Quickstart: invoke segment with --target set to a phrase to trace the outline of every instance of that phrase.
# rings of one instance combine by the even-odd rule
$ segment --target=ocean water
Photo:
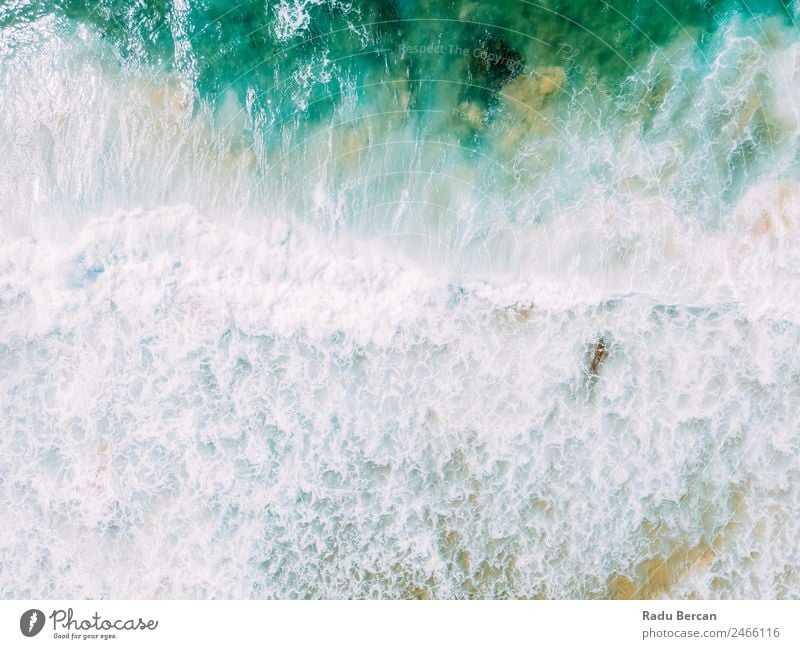
[[[4,1],[0,15],[0,596],[14,598],[798,598],[800,584],[800,6],[779,2],[586,1],[290,0]]]

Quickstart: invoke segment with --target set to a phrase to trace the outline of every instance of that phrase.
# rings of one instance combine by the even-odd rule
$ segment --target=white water
[[[531,133],[484,163],[441,154],[436,144],[380,146],[416,137],[412,126],[370,117],[365,158],[333,162],[318,183],[305,179],[310,169],[342,151],[342,130],[324,128],[330,148],[309,146],[279,161],[246,145],[234,98],[220,118],[192,108],[192,89],[148,70],[124,71],[89,31],[66,39],[42,22],[2,62],[0,200],[0,594],[9,597],[201,597],[488,596],[604,594],[614,574],[635,575],[636,565],[687,548],[714,546],[714,556],[673,576],[669,596],[797,597],[800,409],[800,188],[796,176],[798,45],[775,24],[771,37],[736,24],[720,38],[704,71],[682,84],[680,72],[696,62],[678,44],[669,64],[656,58],[640,78],[663,65],[675,83],[650,118],[622,111],[603,118],[602,92],[580,91],[550,109],[560,128]],[[769,139],[746,177],[722,178],[719,164],[746,141]],[[601,335],[611,342],[611,352],[594,387],[585,374],[587,345]],[[524,184],[491,186],[489,199],[476,204],[491,166],[499,163]],[[392,180],[390,169],[425,170],[428,177]],[[355,218],[357,206],[390,202],[381,213]],[[353,199],[351,180],[377,174]],[[284,199],[298,182],[306,190]],[[423,151],[408,164],[408,149]]]

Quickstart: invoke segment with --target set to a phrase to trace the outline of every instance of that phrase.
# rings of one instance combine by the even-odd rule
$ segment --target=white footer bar
[[[800,601],[651,601],[647,602],[569,601],[474,601],[470,602],[362,601],[159,601],[148,600],[80,601],[0,601],[0,647],[136,647],[157,648],[222,646],[227,648],[266,647],[428,648],[599,647],[754,647],[763,648],[800,647]]]

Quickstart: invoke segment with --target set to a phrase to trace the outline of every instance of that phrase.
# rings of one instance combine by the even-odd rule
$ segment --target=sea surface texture
[[[13,598],[799,598],[800,584],[800,4],[775,0],[458,0],[5,0],[0,3],[0,597]]]

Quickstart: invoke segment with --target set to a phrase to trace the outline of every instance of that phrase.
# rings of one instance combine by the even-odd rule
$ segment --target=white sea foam
[[[712,578],[740,570],[745,550],[767,556],[735,593],[775,597],[793,586],[780,576],[792,560],[793,544],[776,545],[771,535],[795,536],[797,408],[800,403],[800,331],[792,321],[749,320],[736,305],[662,306],[643,295],[563,309],[534,308],[528,319],[500,308],[516,296],[507,290],[499,303],[488,286],[450,287],[411,268],[346,251],[282,225],[260,239],[205,220],[188,207],[125,215],[88,225],[70,246],[21,239],[2,246],[2,422],[6,447],[2,470],[6,537],[17,549],[4,564],[7,593],[122,596],[398,595],[410,580],[435,579],[439,595],[456,595],[469,574],[452,562],[456,551],[470,552],[474,572],[484,563],[509,575],[484,588],[484,594],[523,593],[544,585],[553,597],[602,587],[607,576],[648,551],[642,522],[659,520],[678,538],[694,545],[719,533],[733,517],[739,524],[723,553],[688,587],[708,596]],[[586,341],[599,332],[610,332],[613,348],[600,384],[592,391],[582,371]],[[745,513],[732,511],[728,502],[732,489],[744,489]]]

